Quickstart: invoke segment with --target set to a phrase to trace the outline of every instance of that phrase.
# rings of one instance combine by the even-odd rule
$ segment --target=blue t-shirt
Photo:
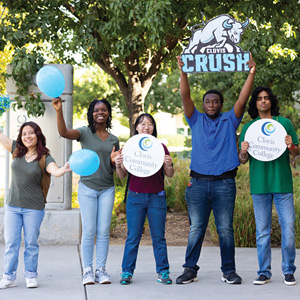
[[[190,119],[186,118],[187,121],[192,131],[192,149],[190,169],[200,174],[207,175],[217,176],[229,171],[233,170],[239,166],[239,161],[237,152],[236,131],[243,117],[237,118],[234,113],[234,107],[229,112],[221,113],[219,117],[214,120],[208,117],[205,113],[200,113],[196,108]]]

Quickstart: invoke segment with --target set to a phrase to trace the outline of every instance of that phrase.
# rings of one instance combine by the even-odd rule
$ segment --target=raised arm
[[[243,114],[245,110],[246,104],[250,95],[252,88],[255,76],[256,68],[256,64],[252,58],[252,54],[250,54],[250,59],[247,63],[247,64],[250,69],[248,76],[241,91],[239,95],[239,97],[235,104],[234,109],[235,116],[238,118],[242,117]]]
[[[0,132],[0,142],[3,146],[4,148],[10,152],[12,151],[12,148],[13,140],[8,137],[1,132],[1,129]]]
[[[62,102],[60,97],[52,99],[52,105],[56,111],[57,115],[57,126],[59,134],[63,137],[72,140],[78,140],[80,137],[80,133],[78,130],[74,129],[67,129],[63,115],[62,106]]]
[[[188,77],[186,73],[182,72],[182,67],[184,64],[182,61],[180,56],[177,56],[178,64],[178,66],[180,70],[180,89],[181,97],[183,104],[184,113],[187,118],[190,118],[192,115],[195,109],[194,103],[193,102],[190,96],[190,89],[188,79]]]

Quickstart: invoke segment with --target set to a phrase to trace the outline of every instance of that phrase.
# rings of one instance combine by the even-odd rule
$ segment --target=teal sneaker
[[[169,270],[165,270],[159,273],[158,274],[158,279],[157,277],[158,282],[165,284],[172,284],[172,281],[169,275],[170,274]]]
[[[132,274],[128,272],[124,272],[123,274],[122,272],[120,283],[122,285],[129,285],[132,281],[133,274],[132,276]]]

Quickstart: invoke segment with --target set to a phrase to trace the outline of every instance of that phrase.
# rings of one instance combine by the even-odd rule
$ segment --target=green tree
[[[6,67],[10,62],[12,59],[12,51],[8,49],[10,48],[8,47],[9,46],[5,47],[3,51],[0,52],[0,74],[6,72]],[[6,85],[4,76],[0,76],[0,94],[1,94],[5,93]]]
[[[4,76],[1,76],[1,74],[5,73],[6,71],[6,66],[11,62],[12,58],[13,51],[9,45],[5,45],[3,49],[0,52],[0,94],[3,93],[1,94],[5,93],[6,85]],[[1,19],[6,15],[4,7],[3,7],[0,2],[0,27],[1,25]]]
[[[115,80],[123,96],[128,114],[131,129],[133,133],[133,124],[137,115],[144,110],[145,99],[155,78],[160,70],[169,70],[176,65],[175,56],[182,52],[182,43],[186,45],[191,34],[189,28],[199,22],[201,11],[210,19],[217,15],[227,13],[239,20],[245,21],[246,16],[252,19],[252,23],[248,26],[244,38],[243,48],[252,51],[255,58],[260,57],[260,65],[265,66],[264,73],[258,74],[257,78],[272,85],[274,81],[283,79],[282,69],[286,71],[290,70],[290,64],[285,56],[285,48],[292,51],[291,55],[298,54],[295,36],[299,28],[299,20],[297,12],[300,5],[298,0],[285,1],[281,0],[249,1],[245,0],[228,1],[206,0],[201,1],[191,0],[98,0],[91,1],[77,0],[73,1],[59,0],[38,0],[32,1],[8,0],[4,2],[10,12],[5,18],[0,34],[0,52],[8,41],[16,47],[21,48],[29,43],[36,44],[42,41],[47,41],[52,45],[51,52],[57,62],[74,63],[74,53],[81,53],[84,60],[96,63],[100,67]],[[299,79],[299,61],[297,56],[295,60],[297,66],[291,75]],[[282,50],[284,55],[279,54],[278,58],[271,54],[272,46]],[[295,84],[285,85],[290,96],[295,90]],[[227,86],[228,90],[241,88],[233,79],[232,86]],[[271,59],[276,60],[277,68],[267,69],[273,63]],[[32,52],[41,52],[46,49],[36,48]],[[287,41],[285,37],[289,31],[292,36]],[[242,75],[237,75],[238,80],[240,81]]]
[[[118,87],[113,79],[106,73],[102,70],[98,71],[100,70],[95,66],[88,67],[81,68],[75,67],[74,85],[74,98],[73,96],[74,104],[74,111],[79,114],[81,114],[85,108],[86,110],[93,99],[99,99],[106,98],[110,102],[113,107],[120,107],[123,103],[119,101],[122,96]],[[119,108],[123,111],[127,109],[124,107]]]
[[[160,111],[164,111],[173,114],[177,114],[182,112],[182,105],[179,87],[179,71],[177,72],[173,72],[168,75],[159,72],[156,79],[152,85],[150,90],[146,97],[145,102],[145,111],[150,113],[154,113]]]

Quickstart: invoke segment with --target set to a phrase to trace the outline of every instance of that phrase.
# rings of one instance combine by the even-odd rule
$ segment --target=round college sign
[[[249,154],[258,160],[263,161],[271,161],[276,159],[284,153],[286,149],[285,137],[287,133],[284,127],[278,122],[272,119],[260,119],[252,124],[247,130],[245,136],[244,140],[248,142],[249,146],[248,150]]]
[[[146,134],[137,134],[130,138],[125,144],[122,151],[124,158],[123,164],[127,171],[132,174],[139,177],[148,177],[154,174],[159,171],[163,164],[165,151],[162,145],[154,136]]]

